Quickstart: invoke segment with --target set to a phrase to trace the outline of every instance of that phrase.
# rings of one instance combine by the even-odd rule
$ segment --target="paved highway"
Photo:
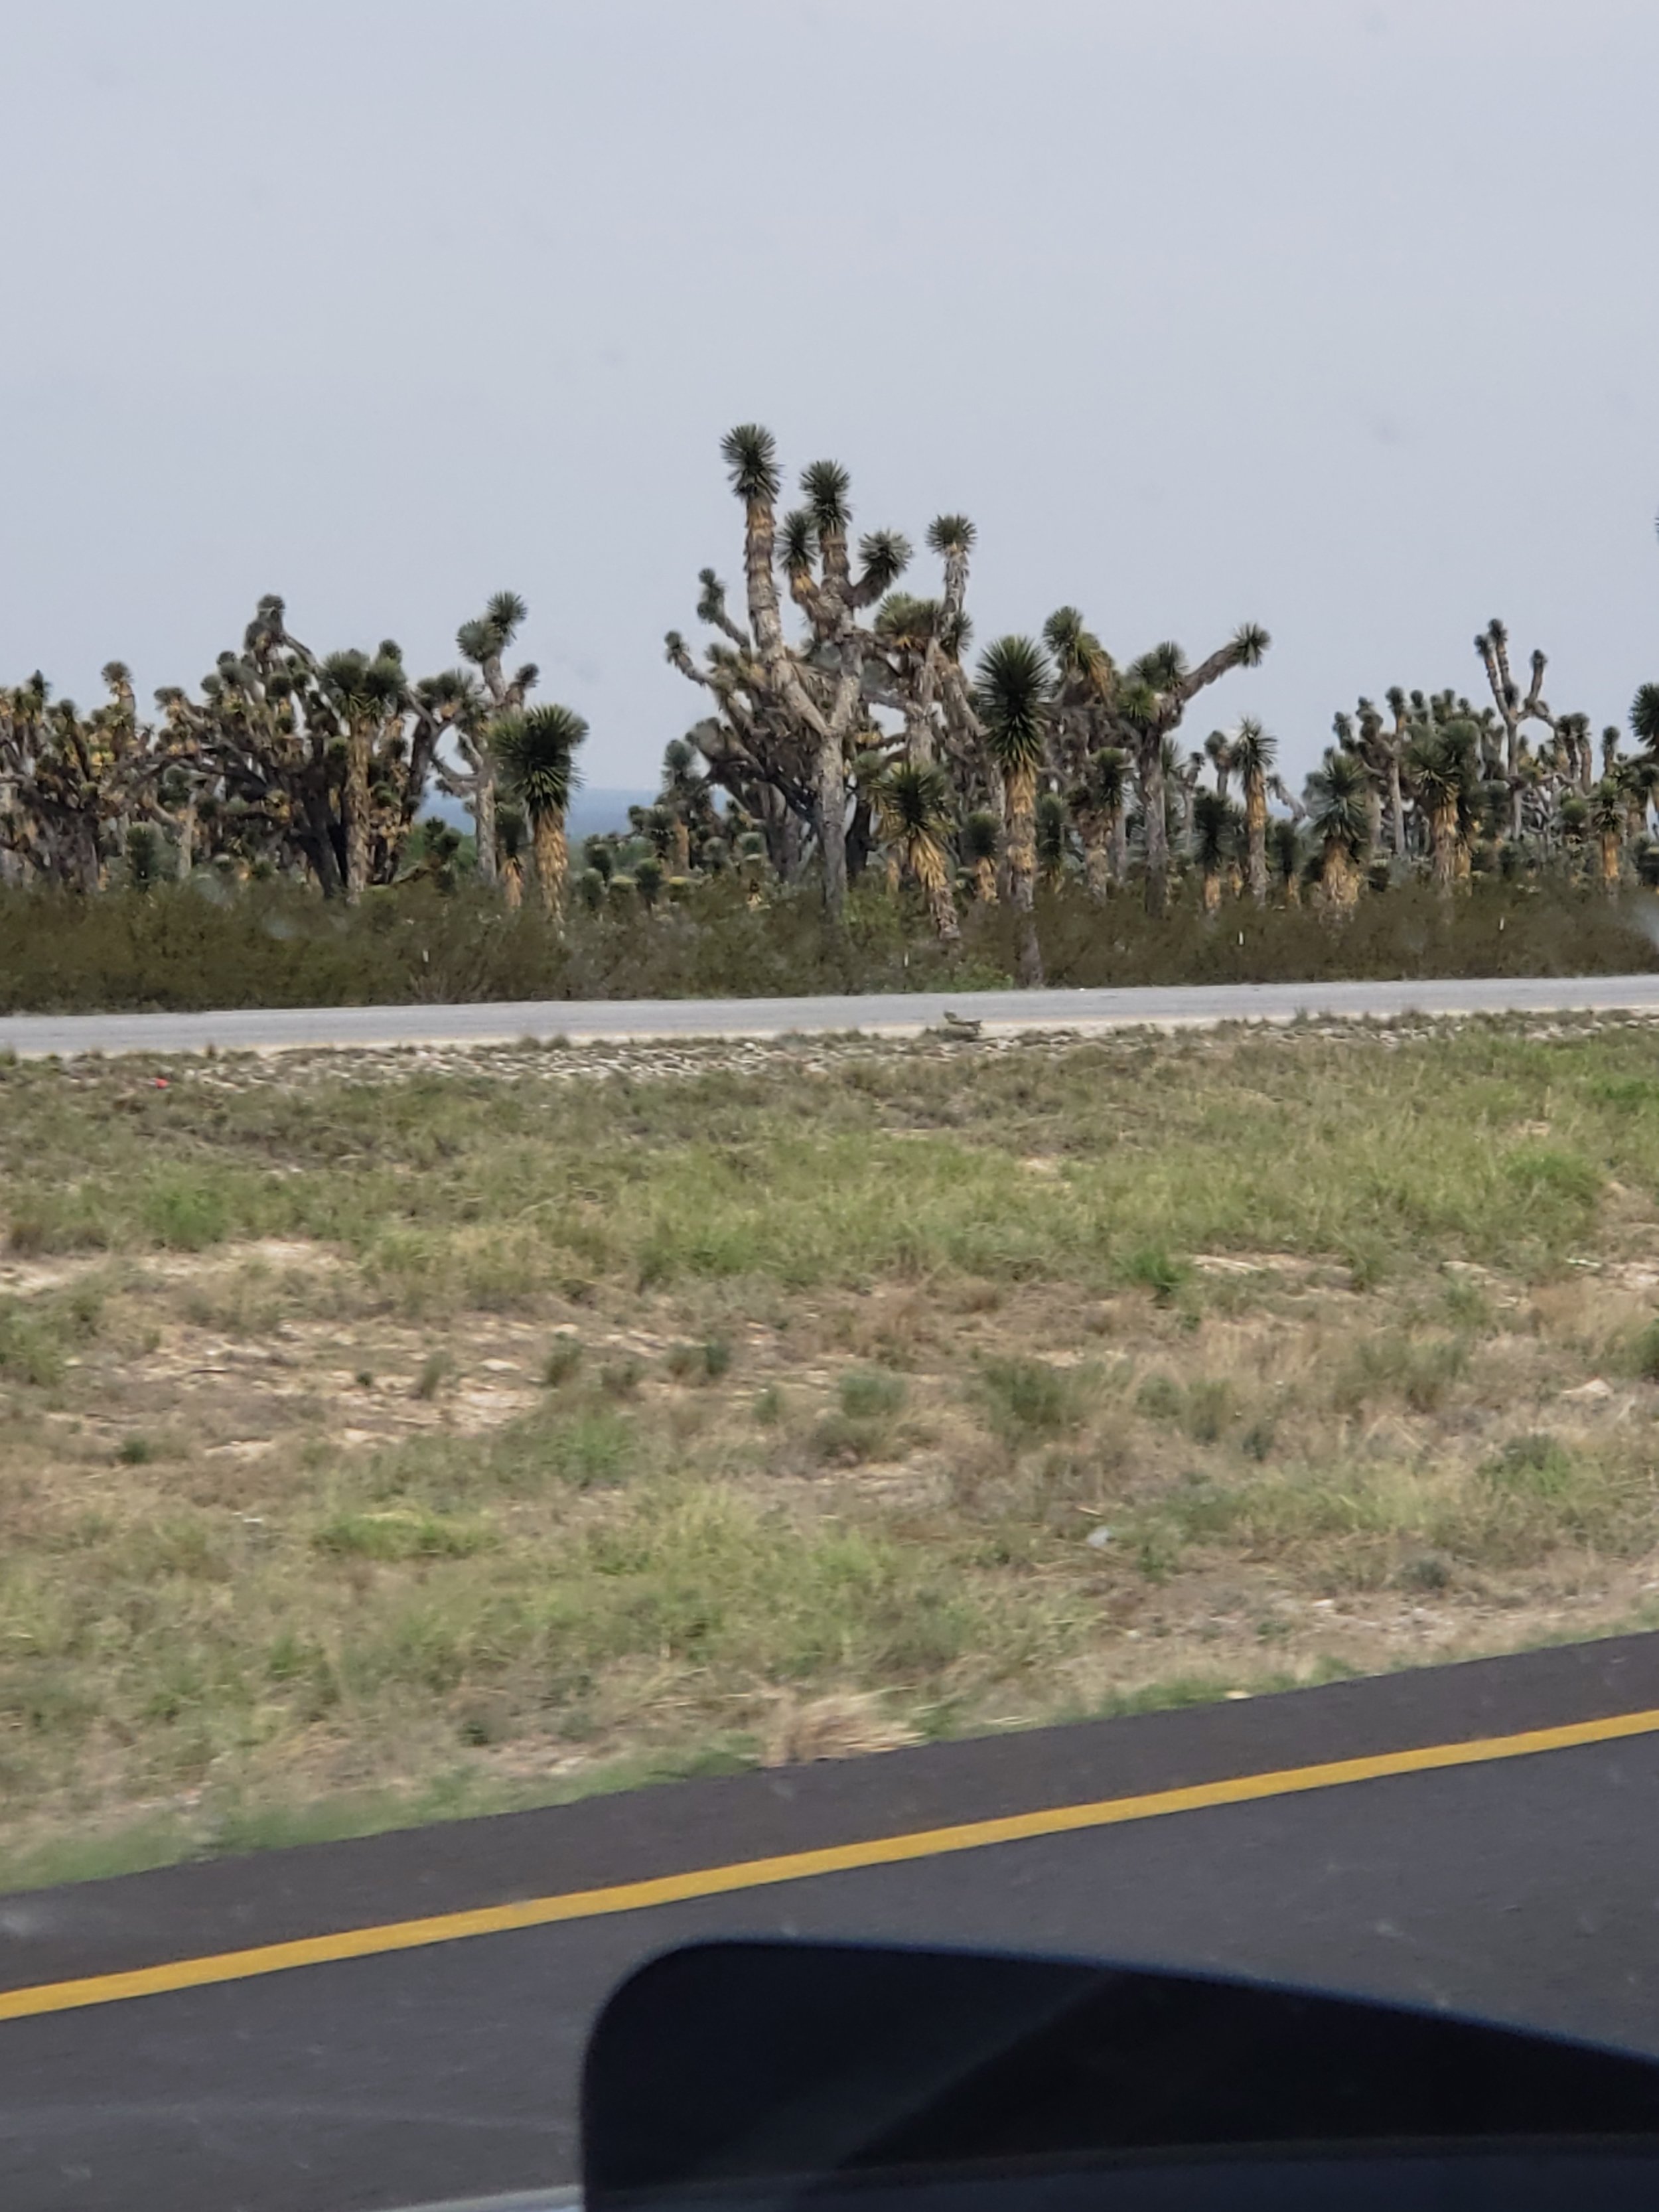
[[[586,2027],[605,1992],[631,1965],[671,1942],[716,1934],[792,1931],[997,1943],[1127,1960],[1214,1966],[1480,2012],[1659,2050],[1659,1637],[1644,1637],[1235,1704],[896,1753],[855,1762],[679,1785],[560,1808],[0,1899],[0,2200],[13,2212],[110,2212],[143,2203],[186,2212],[340,2212],[570,2180],[576,2170],[573,2088]]]
[[[186,1054],[204,1049],[273,1051],[299,1048],[509,1043],[529,1038],[589,1042],[738,1037],[850,1032],[904,1036],[939,1024],[947,1008],[996,1032],[1202,1025],[1231,1021],[1287,1021],[1299,1015],[1386,1018],[1418,1012],[1428,1014],[1613,1012],[1659,1013],[1659,973],[1610,977],[1227,985],[1149,988],[902,994],[786,999],[551,1001],[307,1009],[258,1009],[191,1013],[0,1017],[0,1050],[27,1057],[93,1053]]]

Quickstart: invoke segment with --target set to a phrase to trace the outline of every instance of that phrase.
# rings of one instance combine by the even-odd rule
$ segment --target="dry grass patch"
[[[830,1045],[671,1054],[485,1054],[445,1072],[421,1063],[175,1064],[161,1091],[125,1064],[0,1071],[0,1844],[15,1879],[546,1796],[695,1765],[840,1754],[925,1735],[1238,1690],[1587,1632],[1642,1616],[1659,1577],[1659,1099],[1649,1028],[1592,1024],[1033,1043],[1018,1049]]]

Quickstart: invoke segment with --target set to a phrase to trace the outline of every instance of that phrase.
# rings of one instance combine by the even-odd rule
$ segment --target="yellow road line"
[[[125,1972],[0,1991],[0,2021],[23,2018],[491,1935],[637,1911],[788,1882],[1203,1809],[1265,1800],[1410,1774],[1467,1766],[1659,1733],[1659,1710],[1650,1710],[1507,1735],[1449,1743],[1253,1774],[1131,1796],[1060,1807],[678,1873],[628,1883],[361,1928],[226,1953],[187,1958]]]

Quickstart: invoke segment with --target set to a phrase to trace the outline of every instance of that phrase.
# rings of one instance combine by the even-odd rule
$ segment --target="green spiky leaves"
[[[803,508],[791,510],[784,518],[780,529],[780,558],[782,568],[791,577],[809,574],[817,553],[817,526],[811,514]]]
[[[1651,750],[1659,750],[1659,683],[1644,683],[1635,694],[1630,712],[1630,723],[1632,732],[1638,741]]]
[[[1001,844],[1001,826],[995,813],[978,809],[966,816],[958,838],[962,861],[969,866],[994,862],[999,856]]]
[[[1052,691],[1052,670],[1042,647],[1030,638],[1011,634],[994,641],[981,658],[975,693],[991,751],[1004,775],[1035,772],[1043,759],[1046,744],[1045,709]]]
[[[913,844],[925,841],[938,844],[948,832],[951,819],[951,790],[945,771],[936,763],[902,762],[885,772],[876,783],[875,794],[884,833],[891,840]]]
[[[819,535],[846,531],[851,521],[849,472],[837,462],[826,459],[815,462],[803,471],[800,482],[806,509]]]
[[[1310,827],[1328,850],[1340,845],[1357,856],[1369,836],[1368,780],[1362,764],[1352,754],[1328,749],[1320,766],[1310,775],[1307,784]]]
[[[928,526],[927,541],[930,550],[941,557],[961,556],[970,552],[975,541],[975,527],[969,518],[960,514],[944,514],[936,518]]]
[[[563,815],[571,794],[580,782],[573,756],[589,733],[586,720],[565,706],[550,702],[526,711],[500,716],[490,727],[490,744],[505,789],[532,823]]]
[[[770,432],[757,423],[737,425],[721,441],[721,453],[728,469],[732,489],[746,504],[771,503],[778,495],[781,482],[777,464],[775,441]]]
[[[859,542],[859,554],[861,565],[860,592],[865,598],[877,598],[885,592],[909,565],[912,547],[902,533],[882,529],[866,534]]]

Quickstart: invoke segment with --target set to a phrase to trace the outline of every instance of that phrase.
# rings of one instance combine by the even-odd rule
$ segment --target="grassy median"
[[[0,1066],[0,1875],[11,1883],[567,1794],[629,1780],[1239,1692],[1600,1630],[1643,1619],[1659,1566],[1659,1029],[1632,1020],[985,1044],[823,1042]]]

